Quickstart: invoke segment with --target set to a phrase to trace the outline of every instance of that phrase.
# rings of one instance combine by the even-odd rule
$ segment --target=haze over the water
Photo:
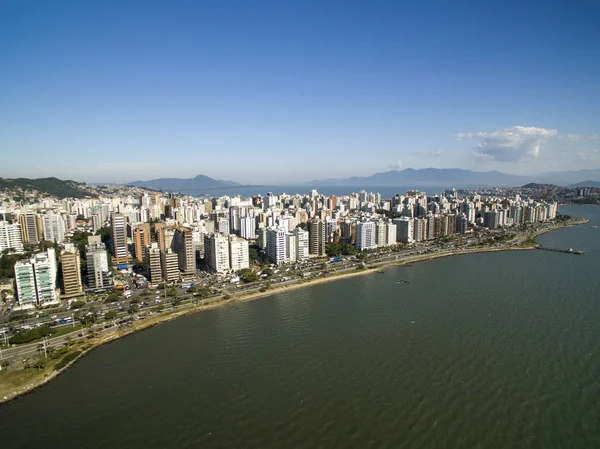
[[[466,2],[206,2],[124,1],[81,2],[21,0],[0,2],[0,86],[0,151],[3,156],[0,177],[56,177],[91,182],[125,182],[163,177],[191,177],[200,173],[245,184],[298,183],[316,179],[369,175],[394,168],[455,167],[478,171],[495,170],[518,175],[551,171],[600,167],[600,62],[596,56],[600,33],[597,21],[600,9],[594,2],[550,4],[510,1],[495,4]]]

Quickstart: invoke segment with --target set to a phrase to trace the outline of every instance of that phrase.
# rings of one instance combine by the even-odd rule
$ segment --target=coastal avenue
[[[155,291],[151,296],[139,296],[143,301],[139,303],[140,311],[132,316],[127,310],[131,303],[131,299],[107,304],[100,300],[88,303],[85,309],[95,308],[99,310],[101,316],[111,311],[118,312],[114,319],[86,327],[77,322],[61,325],[56,328],[74,328],[72,332],[47,340],[46,348],[62,346],[67,341],[86,338],[86,332],[110,333],[120,329],[125,329],[134,321],[142,320],[154,314],[164,314],[174,309],[183,310],[199,307],[223,300],[223,294],[234,296],[256,293],[265,284],[261,282],[243,285],[227,285],[215,282],[209,286],[219,291],[203,299],[198,299],[192,294],[183,294],[176,297],[160,296],[160,291]],[[369,255],[365,262],[368,268],[372,268],[392,262],[405,263],[430,257],[437,257],[454,253],[475,252],[481,251],[481,248],[469,248],[465,246],[468,238],[454,241],[452,245],[444,245],[439,242],[430,242],[408,248],[399,249],[395,251],[382,249]],[[326,269],[316,262],[303,270],[285,274],[284,279],[281,274],[269,280],[274,286],[283,287],[304,280],[308,280],[334,273],[341,274],[356,270],[363,262],[356,258],[328,263]],[[26,357],[40,352],[40,341],[11,347],[2,351],[2,359],[8,359]],[[21,321],[20,325],[31,326],[52,325],[59,319],[72,317],[74,311],[57,312],[50,317],[33,318]],[[516,233],[513,238],[495,249],[511,248],[518,245],[532,235],[530,231]],[[537,232],[543,232],[552,229],[554,225],[544,224],[537,227]],[[158,302],[164,305],[163,311],[150,311]]]

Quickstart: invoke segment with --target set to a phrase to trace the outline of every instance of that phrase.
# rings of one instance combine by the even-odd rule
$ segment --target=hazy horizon
[[[320,179],[370,175],[398,168],[458,168],[520,175],[600,167],[600,64],[594,56],[600,36],[594,5],[538,5],[512,1],[495,6],[435,1],[425,4],[399,4],[395,2],[358,2],[341,6],[327,2],[307,2],[295,5],[273,2],[217,4],[127,1],[83,2],[4,1],[0,6],[0,56],[4,62],[0,82],[5,89],[0,104],[0,148],[4,156],[0,177],[55,177],[93,183],[121,183],[167,177],[190,178],[199,174],[243,184],[298,184]]]

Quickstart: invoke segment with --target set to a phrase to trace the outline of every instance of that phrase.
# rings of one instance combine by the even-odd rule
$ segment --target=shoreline
[[[40,379],[33,379],[11,392],[0,398],[0,405],[4,404],[29,393],[46,384],[65,372],[75,363],[102,345],[115,341],[133,334],[183,316],[223,306],[236,302],[248,301],[299,289],[374,273],[380,270],[395,266],[399,266],[451,256],[504,251],[519,251],[534,250],[542,246],[534,241],[540,235],[563,228],[585,224],[590,220],[580,217],[574,217],[569,221],[555,226],[534,231],[528,238],[523,246],[482,247],[437,253],[429,253],[406,257],[400,260],[395,259],[390,261],[374,263],[361,270],[354,269],[348,272],[336,273],[323,277],[300,280],[289,285],[274,286],[263,292],[258,291],[236,295],[233,293],[229,299],[216,300],[208,304],[198,305],[171,312],[165,315],[149,318],[142,321],[134,322],[129,329],[116,329],[108,333],[87,341],[84,341],[80,348],[74,348],[82,351],[77,357],[57,371],[52,367],[40,371]]]

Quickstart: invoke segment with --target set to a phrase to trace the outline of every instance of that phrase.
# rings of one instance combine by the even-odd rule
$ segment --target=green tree
[[[97,236],[98,234],[101,238],[101,241],[108,247],[109,247],[112,240],[112,237],[111,230],[110,226],[102,226],[96,233]]]
[[[137,304],[133,304],[129,306],[128,312],[129,314],[133,314],[138,312],[139,310],[139,306]]]
[[[34,368],[38,368],[36,369],[41,370],[45,368],[46,366],[46,360],[44,359],[39,359],[31,366]]]
[[[117,312],[115,311],[109,311],[104,315],[104,319],[108,321],[115,319],[117,316]]]
[[[258,280],[259,279],[257,274],[254,270],[245,268],[238,271],[238,274],[243,281],[246,282],[254,282]]]
[[[342,245],[335,243],[327,243],[326,246],[326,252],[327,256],[332,257],[336,257],[341,255],[342,253]]]

